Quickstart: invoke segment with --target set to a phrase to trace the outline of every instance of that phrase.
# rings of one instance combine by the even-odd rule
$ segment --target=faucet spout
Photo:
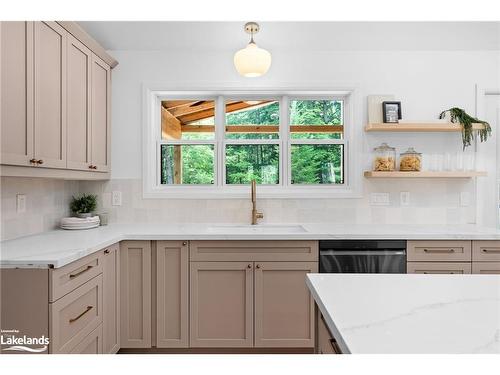
[[[258,219],[262,219],[264,216],[262,212],[258,212],[256,208],[256,199],[257,201],[256,194],[256,181],[252,179],[251,184],[251,191],[252,211],[252,218],[251,223],[252,225],[256,225]]]

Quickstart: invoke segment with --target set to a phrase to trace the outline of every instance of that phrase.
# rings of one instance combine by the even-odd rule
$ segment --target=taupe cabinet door
[[[30,165],[29,160],[33,158],[33,40],[34,35],[33,28],[34,22],[10,22],[2,21],[0,25],[0,117],[1,139],[1,163],[13,165]]]
[[[120,311],[119,307],[120,295],[120,279],[119,244],[114,244],[103,251],[102,261],[103,263],[103,301],[103,352],[108,354],[116,353],[120,347]]]
[[[253,347],[253,262],[191,262],[190,267],[190,347]]]
[[[317,272],[317,262],[255,262],[255,347],[314,347],[314,302],[305,282],[307,273]]]
[[[66,168],[66,64],[67,32],[55,22],[35,22],[34,30],[35,46],[34,65],[35,69],[34,76],[34,88],[35,92],[34,99],[34,157],[39,161],[38,167]]]
[[[121,327],[120,332],[122,348],[146,348],[151,347],[151,241],[121,241],[120,246],[120,302],[121,308],[120,315]]]
[[[111,106],[110,99],[111,92],[110,85],[110,79],[111,71],[109,66],[95,55],[92,55],[92,106],[91,144],[91,158],[94,171],[103,172],[109,171],[110,165],[110,110]]]
[[[89,170],[91,165],[90,143],[91,129],[91,80],[92,52],[75,38],[68,34],[67,53],[67,120],[68,124],[67,131],[67,168],[72,169]]]
[[[157,321],[156,330],[156,346],[162,348],[175,347],[173,348],[189,347],[188,314],[188,300],[189,270],[188,247],[187,242],[181,241],[157,241],[156,270],[156,317]]]

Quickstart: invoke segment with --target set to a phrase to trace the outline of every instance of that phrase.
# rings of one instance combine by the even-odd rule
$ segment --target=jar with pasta
[[[373,171],[394,171],[396,166],[396,149],[386,144],[388,143],[382,143],[381,146],[375,148],[374,151],[375,153],[374,158]]]
[[[421,171],[422,167],[422,154],[415,151],[411,146],[408,150],[400,154],[400,171]]]

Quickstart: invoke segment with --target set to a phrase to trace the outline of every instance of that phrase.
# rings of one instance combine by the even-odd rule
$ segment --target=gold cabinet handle
[[[85,315],[87,313],[94,307],[92,306],[87,306],[86,310],[79,314],[77,317],[69,319],[69,323],[71,323],[75,322]]]
[[[28,161],[32,164],[37,164],[37,159],[35,159],[33,158]]]
[[[258,269],[260,269],[261,268],[260,264],[257,264],[256,267]]]
[[[83,270],[78,272],[74,274],[70,274],[69,277],[71,279],[72,279],[79,276],[84,273],[88,271],[94,267],[92,266],[88,265],[90,266],[88,266],[84,269]]]
[[[424,248],[423,251],[427,253],[431,252],[435,252],[440,253],[440,252],[451,253],[455,252],[455,249],[452,248],[448,249],[430,249]]]
[[[335,339],[331,338],[329,340],[331,346],[333,350],[336,354],[341,354],[341,352],[340,348],[337,343]]]
[[[187,244],[186,240],[185,242],[184,240],[182,243],[183,246],[186,246]]]
[[[41,159],[39,159],[38,161],[37,159],[37,164],[40,165],[44,163],[45,162]]]
[[[490,249],[484,248],[483,247],[482,252],[487,253],[500,253],[500,249]]]
[[[250,265],[249,263],[247,266],[248,269],[251,269],[252,267],[251,263]]]

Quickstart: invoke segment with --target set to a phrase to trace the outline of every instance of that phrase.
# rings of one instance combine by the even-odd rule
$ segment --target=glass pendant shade
[[[245,77],[259,77],[266,73],[270,67],[271,63],[271,54],[266,50],[259,48],[254,42],[250,42],[247,47],[236,52],[234,56],[234,65],[239,74]]]

